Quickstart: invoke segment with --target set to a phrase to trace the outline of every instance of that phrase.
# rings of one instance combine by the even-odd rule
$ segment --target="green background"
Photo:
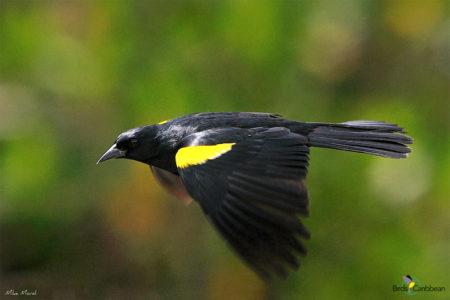
[[[401,284],[402,275],[411,274],[427,284],[449,288],[449,235],[449,22],[447,1],[273,1],[202,1],[0,1],[0,299],[7,290],[37,289],[39,299],[371,299],[407,297],[392,291],[392,284]],[[338,122],[362,119],[398,122],[415,140],[411,156],[404,161],[312,148],[310,172],[306,182],[310,191],[311,217],[305,221],[312,234],[312,240],[306,243],[310,253],[299,270],[285,280],[265,285],[235,257],[206,221],[196,203],[186,206],[162,191],[145,165],[125,160],[113,161],[98,166],[94,164],[121,131],[186,114],[213,111],[254,111],[280,113],[286,118],[305,121]],[[430,298],[448,296],[448,292],[427,294]]]

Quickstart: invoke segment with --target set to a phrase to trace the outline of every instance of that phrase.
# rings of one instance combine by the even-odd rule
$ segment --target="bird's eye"
[[[122,150],[122,151],[127,150],[127,144],[123,142],[117,142],[116,145],[117,149]]]
[[[136,139],[130,139],[129,143],[128,144],[130,148],[135,148],[138,144],[138,140]]]

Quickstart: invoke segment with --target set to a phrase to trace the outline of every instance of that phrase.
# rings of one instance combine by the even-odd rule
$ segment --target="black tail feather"
[[[334,149],[375,155],[392,158],[406,158],[411,149],[405,144],[412,144],[413,139],[400,133],[405,133],[402,128],[395,124],[378,121],[350,121],[345,123],[333,124],[317,124],[315,128],[308,135],[310,146]]]

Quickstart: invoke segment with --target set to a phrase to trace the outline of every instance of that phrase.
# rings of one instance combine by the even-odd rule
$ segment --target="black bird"
[[[299,269],[298,255],[305,256],[308,252],[299,238],[310,239],[310,234],[298,217],[309,217],[309,202],[307,189],[303,182],[307,174],[309,147],[318,147],[363,153],[393,158],[405,158],[411,150],[404,144],[411,144],[413,140],[409,137],[398,133],[406,133],[395,124],[378,121],[353,121],[335,124],[302,122],[283,119],[278,114],[232,112],[191,114],[159,123],[129,130],[119,135],[110,149],[99,159],[98,163],[114,158],[124,158],[131,159],[150,165],[155,176],[164,187],[179,198],[191,197],[199,203],[209,221],[229,244],[252,269],[264,279],[269,280],[275,275],[285,278],[290,268]]]

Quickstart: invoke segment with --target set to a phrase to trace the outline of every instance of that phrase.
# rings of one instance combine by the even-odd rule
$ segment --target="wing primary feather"
[[[263,223],[249,216],[249,215],[238,208],[237,208],[229,201],[225,201],[223,206],[225,210],[227,210],[230,214],[246,223],[246,225],[253,227],[255,230],[259,232],[263,232],[267,230],[267,226],[266,222]]]
[[[305,196],[304,189],[299,189],[298,186],[285,184],[281,186],[273,184],[274,179],[272,178],[252,176],[250,175],[235,171],[232,176],[243,180],[241,182],[250,183],[255,187],[263,189],[268,192],[278,192],[280,193],[298,197],[299,196]],[[280,181],[278,180],[275,182],[280,183]],[[234,180],[238,183],[240,181]],[[278,194],[274,196],[279,196]]]
[[[253,253],[249,250],[252,246],[247,241],[240,239],[236,238],[239,234],[224,221],[222,220],[220,216],[216,216],[215,218],[217,226],[222,229],[231,245],[244,259],[246,261],[256,269],[260,271],[266,269],[262,266],[269,266],[276,272],[279,277],[286,278],[288,273],[284,267],[280,264],[279,264],[277,259],[270,259],[274,257],[268,257],[268,252],[258,252],[257,249],[253,249]],[[266,274],[268,272],[262,272],[263,278],[267,277]]]
[[[300,254],[304,257],[305,256],[309,253],[308,252],[304,245],[298,240],[294,234],[288,233],[287,232],[281,235],[281,236],[286,242],[288,244]]]
[[[217,216],[210,216],[209,219],[213,225],[221,234],[230,245],[253,267],[259,270],[263,271],[263,269],[259,267],[259,264],[255,261],[255,257],[251,256],[252,251],[248,247],[248,245],[244,245],[241,241],[239,241],[231,230],[226,226],[223,223]]]
[[[247,237],[253,241],[254,241],[258,242],[258,238],[262,237],[261,236],[261,230],[258,228],[251,228],[254,230],[250,230],[251,227],[247,226],[246,225],[242,223],[246,221],[244,221],[235,216],[234,214],[229,212],[229,210],[224,208],[224,210],[219,212],[219,215],[228,222],[235,225],[235,227]]]
[[[292,211],[298,212],[302,210],[302,208],[298,208],[285,201],[276,201],[281,199],[276,199],[276,196],[272,195],[264,195],[264,193],[256,193],[252,187],[246,188],[247,183],[238,182],[234,183],[229,182],[229,186],[230,192],[234,195],[240,195],[239,198],[243,198],[247,200],[251,200],[266,204],[271,206],[276,209],[282,210],[286,212],[294,212]],[[275,197],[276,200],[273,200]]]
[[[275,229],[281,227],[289,231],[295,231],[303,237],[309,240],[310,236],[310,233],[301,222],[295,215],[287,215],[285,214],[281,215],[273,210],[271,210],[272,214],[263,209],[258,207],[258,206],[241,199],[239,200],[235,197],[229,197],[228,199],[237,207],[246,212],[260,219],[267,221],[268,226],[270,226]]]
[[[228,201],[225,201],[223,207],[229,217],[230,217],[234,220],[239,220],[243,223],[241,227],[247,228],[249,227],[256,232],[267,230],[272,230],[272,234],[276,234],[282,237],[285,241],[288,244],[300,254],[303,256],[307,256],[307,250],[303,244],[292,234],[288,232],[282,232],[279,230],[273,231],[273,229],[268,229],[267,225],[265,225],[247,215],[247,214],[243,212]]]
[[[289,213],[294,212],[304,215],[308,215],[309,211],[308,207],[301,201],[296,202],[292,200],[285,195],[281,198],[280,194],[272,190],[268,190],[260,186],[256,186],[251,183],[233,179],[234,178],[230,178],[229,187],[230,191],[234,194],[239,195],[246,199],[255,201],[269,205],[272,207]],[[259,190],[259,192],[255,192]]]
[[[239,232],[247,238],[251,240],[250,242],[254,244],[256,247],[261,248],[261,247],[268,248],[274,253],[277,253],[279,259],[284,261],[289,264],[292,268],[297,269],[300,265],[298,261],[295,256],[291,253],[289,248],[287,246],[290,244],[286,244],[282,235],[277,235],[265,232],[260,238],[261,239],[255,238],[254,233],[251,233],[248,229],[243,226],[240,221],[221,211],[219,214],[219,217],[231,226],[235,228]]]

